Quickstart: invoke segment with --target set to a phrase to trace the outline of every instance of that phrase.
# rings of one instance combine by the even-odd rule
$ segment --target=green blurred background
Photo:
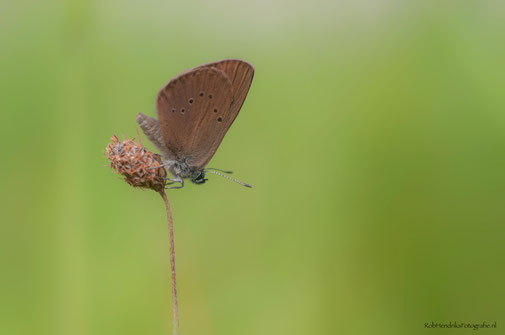
[[[0,92],[2,161],[0,262],[0,334],[169,334],[171,328],[168,240],[163,202],[155,192],[132,189],[108,168],[103,152],[112,134],[136,138],[135,116],[139,111],[154,116],[154,94],[172,75],[200,64],[227,58],[244,58],[256,67],[255,77],[245,105],[209,166],[236,171],[236,177],[255,186],[250,190],[211,175],[208,183],[168,192],[174,212],[181,334],[425,334],[424,322],[498,322],[499,334],[505,312],[505,226],[505,4],[500,1],[291,1],[283,0],[239,2],[230,0],[170,2],[166,1],[4,1],[0,2]]]

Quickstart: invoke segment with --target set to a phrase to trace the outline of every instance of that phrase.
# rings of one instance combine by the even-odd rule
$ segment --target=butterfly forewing
[[[157,113],[166,147],[170,150],[176,160],[185,161],[192,168],[196,170],[202,169],[211,159],[230,125],[236,115],[232,110],[233,95],[231,82],[227,75],[222,71],[213,67],[203,67],[187,71],[173,79],[159,91],[157,98]]]
[[[230,59],[202,65],[199,67],[212,67],[222,71],[225,73],[232,83],[233,99],[232,109],[233,118],[234,120],[240,110],[247,95],[254,75],[254,67],[247,62],[236,59]]]

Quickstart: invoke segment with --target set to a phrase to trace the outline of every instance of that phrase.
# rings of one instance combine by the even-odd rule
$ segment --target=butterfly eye
[[[181,110],[181,113],[185,113],[185,109],[183,107]]]
[[[199,95],[201,97],[205,96],[204,95],[204,92],[200,92]]]
[[[218,117],[217,121],[220,122],[222,122],[222,117]]]
[[[172,109],[172,113],[175,113],[176,110],[174,109]]]
[[[194,102],[193,98],[190,98],[189,101],[190,105],[191,104]]]

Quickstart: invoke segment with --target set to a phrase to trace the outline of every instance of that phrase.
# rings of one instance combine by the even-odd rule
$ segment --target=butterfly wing
[[[233,95],[232,90],[232,84],[225,73],[213,67],[203,67],[184,72],[173,79],[160,90],[156,99],[158,119],[160,123],[161,130],[165,145],[171,153],[175,160],[184,161],[194,170],[201,170],[210,161],[236,115],[232,110]]]
[[[206,67],[210,67],[215,68],[224,72],[230,80],[232,84],[233,100],[232,110],[235,118],[240,110],[247,95],[254,75],[254,68],[250,63],[236,59],[228,59],[199,66],[199,68]]]
[[[137,113],[136,120],[143,132],[146,136],[155,146],[159,151],[164,159],[173,159],[173,155],[167,148],[164,143],[164,139],[162,134],[160,125],[159,121],[142,113]]]

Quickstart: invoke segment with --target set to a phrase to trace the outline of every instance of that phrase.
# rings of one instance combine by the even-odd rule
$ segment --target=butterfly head
[[[201,184],[205,183],[208,179],[205,178],[205,173],[202,169],[202,171],[195,173],[190,179],[192,183],[197,184]]]

